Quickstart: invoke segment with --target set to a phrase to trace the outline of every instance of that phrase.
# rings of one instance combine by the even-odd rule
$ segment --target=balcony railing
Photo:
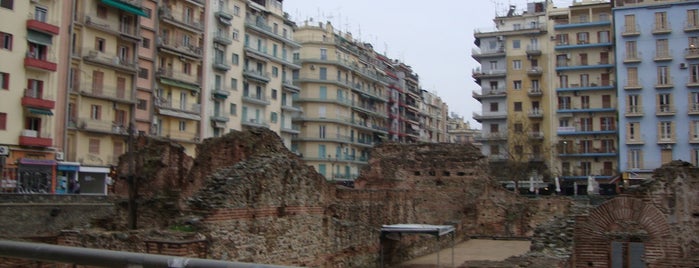
[[[540,108],[536,109],[532,109],[528,111],[528,116],[531,118],[539,118],[544,116],[544,110]]]
[[[668,116],[676,114],[676,108],[672,105],[658,105],[656,109],[656,115],[659,116]]]
[[[627,106],[626,109],[625,116],[628,117],[636,117],[643,116],[644,114],[643,107],[639,105],[634,105],[636,106]]]
[[[137,31],[137,26],[118,22],[100,18],[95,14],[85,15],[85,25],[89,27],[97,28],[104,31],[126,35],[134,39],[141,39]]]
[[[199,32],[203,31],[204,27],[204,24],[202,20],[197,20],[192,17],[185,17],[183,12],[175,10],[174,11],[162,5],[159,9],[160,16],[164,21],[173,23],[177,26],[192,30]]]
[[[35,108],[46,109],[54,109],[55,105],[55,102],[52,95],[44,91],[40,96],[37,90],[29,89],[25,89],[25,93],[21,101],[22,106]]]
[[[270,74],[261,70],[247,69],[247,68],[243,70],[243,75],[265,83],[270,81]]]
[[[54,72],[57,70],[57,65],[55,57],[44,54],[39,54],[31,52],[27,52],[24,61],[24,66],[27,68],[37,69],[42,70]]]
[[[79,119],[77,127],[82,130],[95,131],[105,133],[109,133],[122,135],[126,135],[128,134],[127,130],[129,129],[124,125],[128,125],[125,123],[119,123],[111,121],[90,119]]]
[[[641,29],[640,28],[638,24],[632,24],[630,25],[625,25],[624,28],[623,32],[620,34],[623,36],[633,36],[640,35],[640,31],[637,29]]]
[[[627,51],[624,58],[624,63],[631,63],[640,62],[642,59],[642,52],[639,51],[635,52],[631,52]]]
[[[301,45],[297,42],[293,40],[291,33],[287,31],[285,35],[281,35],[268,25],[265,20],[261,17],[255,17],[251,16],[246,18],[245,23],[246,26],[253,28],[257,30],[265,33],[285,43],[294,47],[300,47]]]
[[[699,59],[699,47],[692,47],[685,49],[685,58],[688,59]]]
[[[627,80],[625,86],[624,84],[624,89],[627,90],[638,90],[642,89],[643,85],[643,80],[639,78],[635,80]]]
[[[232,43],[232,39],[228,33],[226,32],[216,32],[214,36],[213,41],[218,43],[228,45]]]
[[[89,51],[83,56],[84,60],[112,67],[120,68],[120,69],[132,72],[137,72],[137,66],[135,62],[132,58],[122,57],[113,54],[102,52],[95,50],[91,50],[88,48],[83,48],[83,51]]]
[[[527,92],[530,97],[538,97],[543,95],[543,90],[542,92],[541,88],[529,88]]]
[[[183,111],[191,113],[197,114],[201,113],[201,105],[199,104],[193,103],[174,103],[173,101],[162,98],[156,98],[154,102],[155,105],[161,108],[163,108]]]
[[[201,76],[197,76],[180,72],[175,71],[171,68],[160,68],[155,74],[159,76],[177,80],[188,83],[192,84],[196,84],[198,85],[202,82],[201,80]]]
[[[672,60],[672,56],[673,52],[671,49],[668,49],[664,50],[656,50],[656,55],[655,53],[654,61],[667,61]]]
[[[686,32],[695,31],[699,31],[699,20],[696,16],[696,10],[695,13],[695,17],[686,21],[685,24],[684,31]]]
[[[665,23],[655,23],[653,27],[652,33],[655,34],[663,34],[670,33],[672,29],[671,28],[671,24],[669,21],[665,21]]]
[[[694,115],[699,114],[699,103],[695,102],[690,102],[688,108],[688,113]]]
[[[186,43],[180,40],[173,38],[169,38],[166,36],[158,36],[158,45],[162,46],[176,52],[185,54],[196,58],[200,58],[202,54],[202,48],[198,46],[191,43]]]
[[[36,13],[30,13],[26,22],[27,29],[30,29],[48,34],[53,35],[58,35],[60,29],[58,25],[61,23],[55,21],[51,21],[47,20],[46,15],[42,16],[37,16]]]
[[[35,130],[25,129],[21,131],[19,139],[19,145],[24,146],[50,147],[54,144],[52,144],[53,141],[51,133],[45,131],[39,132]]]
[[[90,82],[83,82],[78,85],[74,85],[73,90],[79,92],[84,95],[92,97],[102,98],[106,98],[111,100],[122,101],[130,103],[134,101],[132,97],[131,89],[127,88],[117,88],[116,85],[95,85]]]

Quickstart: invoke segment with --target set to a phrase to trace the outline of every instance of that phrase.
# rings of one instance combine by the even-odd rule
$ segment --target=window
[[[672,122],[668,121],[664,121],[659,123],[660,128],[659,131],[659,138],[661,141],[665,141],[673,139],[673,126]]]
[[[660,39],[656,40],[656,58],[666,58],[670,57],[669,53],[668,40],[669,39]]]
[[[699,83],[699,64],[691,64],[689,67],[689,73],[690,77],[689,79],[689,83],[695,84]]]
[[[569,42],[568,38],[568,34],[557,34],[556,36],[556,40],[558,45],[567,45]]]
[[[91,138],[90,140],[89,138],[89,153],[92,154],[99,154],[100,152],[100,139]]]
[[[611,131],[616,130],[614,117],[601,117],[600,120],[600,129],[603,131]]]
[[[495,41],[489,41],[488,44],[489,49],[494,50],[497,48],[497,42]]]
[[[320,51],[320,59],[323,60],[327,60],[327,49],[323,48],[321,48]]]
[[[498,155],[500,154],[499,150],[500,151],[499,145],[490,145],[490,154],[493,155]]]
[[[695,28],[699,27],[699,9],[689,9],[691,10],[687,10],[687,18],[686,22],[687,24],[686,28]]]
[[[318,134],[319,134],[319,138],[325,138],[326,134],[326,126],[324,125],[319,125]]]
[[[273,77],[278,77],[279,72],[277,67],[275,66],[273,66],[272,69],[272,73]]]
[[[234,53],[233,55],[232,53],[232,64],[235,65],[239,65],[239,55]]]
[[[152,14],[152,10],[149,8],[144,7],[142,8],[145,13],[146,13],[146,17],[149,18],[151,18]]]
[[[498,103],[496,102],[492,102],[494,103],[490,103],[490,111],[493,112],[497,112],[499,107],[498,108]]]
[[[490,124],[490,133],[499,133],[499,124]]]
[[[640,101],[640,95],[628,95],[627,108],[627,112],[630,113],[637,113],[641,112]]]
[[[655,25],[654,30],[656,31],[669,30],[667,18],[667,13],[665,12],[656,12],[655,15]]]
[[[611,42],[610,39],[610,32],[608,31],[599,31],[598,34],[598,42],[601,43],[607,43]]]
[[[659,112],[671,112],[671,104],[672,106],[671,99],[671,94],[667,93],[661,93],[663,94],[658,94],[657,99],[658,97],[658,107],[657,107]]]
[[[319,79],[322,80],[327,80],[327,68],[325,67],[320,67],[319,70]]]
[[[513,69],[516,70],[520,70],[522,68],[522,64],[521,60],[514,60],[512,61],[513,65]]]
[[[108,12],[108,10],[106,6],[99,4],[97,6],[97,17],[102,18],[107,18]]]
[[[516,90],[521,90],[522,86],[522,81],[520,80],[517,80],[513,81],[513,88]]]
[[[589,109],[590,107],[590,96],[580,96],[581,108],[584,109]]]
[[[625,15],[624,20],[624,33],[633,33],[637,32],[636,22],[635,17],[635,15]]]
[[[565,97],[558,97],[558,109],[561,110],[566,110],[571,109],[571,97],[567,96]]]
[[[150,48],[150,39],[144,37],[142,40],[141,44],[143,48]]]
[[[0,0],[0,7],[12,10],[13,8],[13,0]]]
[[[699,167],[699,149],[693,149],[691,152],[691,158],[692,163],[695,167]]]
[[[272,123],[277,123],[278,119],[278,116],[276,112],[271,112],[271,117],[270,119]]]
[[[637,86],[639,85],[638,80],[638,71],[637,67],[629,67],[627,70],[627,86]]]
[[[637,53],[637,46],[636,41],[626,41],[625,45],[626,49],[626,55],[625,59],[628,60],[634,60],[639,59],[639,57]]]
[[[90,118],[94,120],[100,120],[101,118],[101,106],[99,105],[91,105],[91,109]]]
[[[191,70],[192,72],[191,64],[188,62],[183,62],[182,65],[182,72],[188,75],[191,75]]]
[[[490,70],[497,70],[498,66],[497,61],[491,61],[489,62],[490,66]]]
[[[640,136],[639,133],[639,123],[635,122],[633,122],[627,124],[627,140],[630,141],[637,141]]]
[[[519,156],[520,156],[524,153],[523,148],[523,146],[521,145],[516,145],[514,146],[515,152],[515,154]]]
[[[539,80],[531,80],[532,88],[534,90],[538,92],[540,89],[540,85]]]
[[[692,120],[690,124],[690,140],[695,141],[699,140],[699,121],[695,120]]]
[[[234,5],[233,12],[234,15],[236,16],[240,16],[240,10],[241,10],[239,6],[238,5]]]
[[[521,123],[515,123],[514,125],[514,129],[516,133],[522,133],[523,131],[523,124]]]
[[[699,112],[699,92],[691,92],[689,95],[689,111],[694,113]]]
[[[576,34],[577,38],[578,44],[588,44],[589,42],[589,33],[587,32],[579,32]]]
[[[103,52],[105,51],[105,47],[106,43],[105,39],[97,37],[95,39],[95,50],[98,50],[99,52]]]
[[[522,111],[522,102],[514,102],[514,111],[518,112],[521,111]]]
[[[276,100],[277,98],[278,90],[274,89],[272,89],[271,96],[272,94],[272,99]]]
[[[139,68],[139,70],[138,77],[144,79],[148,79],[149,75],[148,69],[144,68]]]
[[[13,35],[8,33],[2,32],[0,32],[0,47],[1,49],[12,50],[13,40]]]
[[[231,78],[231,88],[235,90],[239,89],[238,88],[238,80],[235,78]]]
[[[146,110],[147,108],[147,100],[143,99],[137,99],[137,109],[142,110]]]
[[[521,24],[517,23],[515,24],[513,24],[513,29],[516,30],[520,30],[521,28]]]
[[[0,130],[6,130],[7,120],[7,114],[5,113],[0,113]]]
[[[589,87],[590,85],[590,83],[589,74],[581,74],[580,77],[580,86],[583,87]]]
[[[670,79],[669,78],[669,70],[668,66],[660,66],[658,67],[657,68],[657,85],[670,85],[671,83]]]
[[[238,29],[234,29],[232,32],[232,39],[236,41],[240,40],[239,39],[239,31]]]
[[[39,80],[32,79],[28,79],[27,87],[27,91],[25,92],[25,96],[30,96],[34,98],[42,99],[43,97],[43,81]]]
[[[642,159],[643,155],[642,150],[638,149],[633,149],[629,150],[629,168],[632,169],[643,169],[643,164],[642,166],[643,161]]]
[[[10,77],[9,73],[0,72],[0,88],[3,89],[9,89],[9,81]]]
[[[582,117],[584,118],[580,118],[580,131],[593,131],[593,125],[592,118],[588,117]]]
[[[229,110],[230,114],[231,115],[237,115],[237,105],[234,103],[230,103],[230,108],[229,106],[230,112]]]
[[[520,40],[513,40],[512,45],[513,49],[520,49],[521,45],[521,44]]]

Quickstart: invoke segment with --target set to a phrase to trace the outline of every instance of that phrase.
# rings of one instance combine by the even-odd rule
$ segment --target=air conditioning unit
[[[686,63],[680,63],[679,68],[682,69],[687,69],[688,67]]]
[[[566,59],[570,60],[572,56],[570,55],[572,54],[568,53],[566,55]]]
[[[311,70],[315,70],[315,65],[311,65],[310,68]]]
[[[63,161],[64,159],[64,153],[62,152],[56,152],[55,155],[55,159],[58,161]]]
[[[503,41],[504,40],[504,36],[498,36],[497,39],[499,41]]]

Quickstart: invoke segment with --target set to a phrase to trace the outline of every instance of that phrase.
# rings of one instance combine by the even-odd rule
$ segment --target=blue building
[[[649,177],[653,170],[672,160],[683,160],[699,165],[699,1],[662,1],[616,0],[613,9],[616,45],[616,69],[619,106],[619,135],[620,152],[619,157],[619,167],[621,172],[626,172],[633,177]]]

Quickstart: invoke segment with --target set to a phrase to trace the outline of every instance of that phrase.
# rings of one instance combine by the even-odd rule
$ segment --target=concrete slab
[[[504,260],[509,257],[521,255],[528,252],[530,247],[530,241],[512,240],[498,240],[472,239],[461,243],[454,246],[454,267],[457,267],[467,261],[483,260],[500,261]],[[418,268],[437,267],[437,253],[427,255],[402,263],[395,267],[408,268]],[[452,259],[451,261],[452,252],[452,248],[445,248],[439,252],[440,267],[452,267]]]

